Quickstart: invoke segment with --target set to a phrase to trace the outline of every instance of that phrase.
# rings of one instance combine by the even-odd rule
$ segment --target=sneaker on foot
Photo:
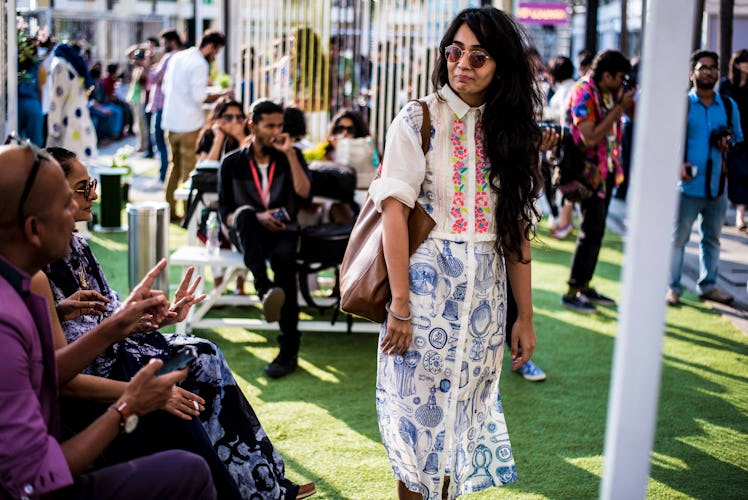
[[[580,292],[590,303],[598,305],[612,306],[616,305],[615,301],[611,298],[604,295],[598,292],[593,288],[589,288]]]
[[[570,235],[573,229],[573,225],[571,222],[565,226],[555,226],[551,232],[551,237],[558,239],[564,239]]]
[[[734,299],[734,297],[716,288],[704,293],[699,296],[702,300],[708,300],[724,304],[730,304]]]
[[[270,364],[265,366],[264,371],[266,375],[272,378],[281,378],[293,372],[297,366],[297,361],[295,358],[291,360],[283,360],[279,354]]]
[[[536,382],[542,381],[546,380],[546,376],[545,372],[541,369],[540,369],[531,359],[515,371],[519,374],[523,376],[523,378],[529,381]]]
[[[578,292],[573,295],[562,295],[562,305],[567,308],[580,313],[588,314],[592,314],[596,312],[595,306],[584,296]]]
[[[306,498],[316,494],[316,487],[313,481],[309,483],[299,485],[298,492],[296,498],[298,500]]]
[[[263,296],[262,304],[265,320],[270,323],[278,321],[281,315],[281,309],[285,301],[285,293],[281,288],[273,287]]]
[[[674,291],[670,290],[668,290],[665,297],[667,306],[675,306],[679,304],[680,302],[680,294]]]

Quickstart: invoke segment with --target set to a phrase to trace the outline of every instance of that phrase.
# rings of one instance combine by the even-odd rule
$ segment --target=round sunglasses
[[[459,61],[466,52],[468,55],[468,62],[471,67],[475,69],[478,69],[484,66],[492,57],[483,50],[479,49],[469,50],[465,49],[453,44],[444,48],[444,53],[448,62],[455,63]]]

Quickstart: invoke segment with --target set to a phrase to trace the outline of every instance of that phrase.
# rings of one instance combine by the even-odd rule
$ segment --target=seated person
[[[154,328],[184,320],[190,306],[203,298],[194,296],[195,285],[189,287],[187,279],[176,292],[172,314],[163,319],[145,318],[137,332],[121,340],[102,352],[83,372],[101,377],[128,380],[132,372],[153,357],[168,358],[172,352],[182,346],[193,346],[198,356],[181,388],[200,396],[205,411],[200,414],[200,419],[217,453],[223,460],[243,496],[256,492],[274,498],[296,498],[300,495],[314,493],[313,483],[300,487],[286,478],[283,461],[274,449],[250,405],[237,385],[229,367],[219,348],[211,342],[191,335],[161,334]],[[85,239],[73,234],[69,257],[54,262],[44,269],[50,282],[66,340],[73,342],[98,325],[101,319],[109,317],[120,305],[119,295],[109,287],[103,272]],[[92,203],[96,198],[95,183],[90,180],[86,168],[72,152],[60,148],[51,148],[50,152],[62,166],[75,199],[81,207],[75,213],[76,221],[90,221]],[[97,293],[87,301],[91,307],[82,310],[64,299],[82,290],[90,297],[91,291]],[[265,464],[272,473],[272,481],[265,479],[262,484],[256,484],[251,471],[260,463]]]
[[[301,334],[298,329],[299,307],[297,293],[297,271],[296,254],[299,232],[296,217],[300,207],[308,205],[311,198],[311,188],[308,171],[303,156],[293,145],[290,136],[283,132],[283,107],[268,100],[261,100],[253,104],[249,125],[252,135],[250,145],[227,156],[221,164],[219,179],[219,211],[223,222],[229,227],[232,241],[243,253],[245,264],[252,273],[257,293],[263,300],[263,307],[267,321],[278,321],[282,333],[279,337],[280,351],[272,363],[265,367],[265,373],[272,378],[283,377],[296,369]],[[274,275],[274,282],[269,280],[266,262],[269,258]]]
[[[52,495],[81,499],[108,498],[187,498],[216,499],[209,468],[199,456],[180,450],[162,452],[96,471],[87,471],[89,465],[121,431],[131,431],[139,415],[145,415],[162,406],[171,395],[174,384],[186,376],[186,370],[177,370],[161,376],[154,375],[163,362],[155,360],[137,372],[114,403],[89,426],[70,439],[60,440],[57,384],[65,384],[75,373],[75,361],[100,339],[94,337],[68,347],[55,358],[49,320],[49,312],[44,298],[30,290],[30,277],[49,261],[66,256],[74,224],[73,213],[78,209],[58,163],[30,146],[0,146],[0,190],[7,195],[0,198],[0,275],[0,386],[0,493],[3,498],[47,498]],[[117,322],[123,329],[130,329],[145,312],[160,315],[166,298],[149,290],[155,276],[151,274],[136,287],[117,313]]]
[[[123,116],[121,108],[109,102],[106,96],[103,82],[101,78],[101,65],[97,63],[90,69],[90,74],[94,82],[94,87],[89,97],[89,110],[99,142],[117,139],[121,138],[123,123]]]
[[[197,167],[219,167],[222,159],[228,154],[245,145],[249,139],[249,130],[245,115],[240,104],[232,98],[224,97],[218,100],[199,135],[198,140],[197,154],[198,158]],[[214,279],[214,286],[219,287],[223,281],[222,268],[211,268]],[[244,275],[237,277],[236,290],[237,295],[244,295]],[[231,244],[227,235],[222,232],[221,248],[231,249]],[[205,233],[198,232],[198,237],[205,243]],[[218,203],[209,205],[209,209],[216,209]],[[204,216],[200,220],[206,220]]]

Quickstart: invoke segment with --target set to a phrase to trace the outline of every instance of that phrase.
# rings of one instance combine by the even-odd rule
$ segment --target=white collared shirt
[[[201,129],[205,122],[205,114],[203,110],[203,105],[207,96],[207,88],[209,76],[209,64],[197,47],[192,47],[174,54],[170,59],[162,85],[162,90],[164,94],[164,102],[162,120],[162,128],[167,131],[178,132],[189,132]]]

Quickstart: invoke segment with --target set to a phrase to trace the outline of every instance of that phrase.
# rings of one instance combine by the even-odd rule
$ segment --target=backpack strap
[[[423,112],[423,116],[421,128],[422,148],[423,154],[426,155],[430,146],[431,126],[430,113],[427,105],[421,100],[415,99],[410,102],[416,102],[420,104],[422,108]]]

